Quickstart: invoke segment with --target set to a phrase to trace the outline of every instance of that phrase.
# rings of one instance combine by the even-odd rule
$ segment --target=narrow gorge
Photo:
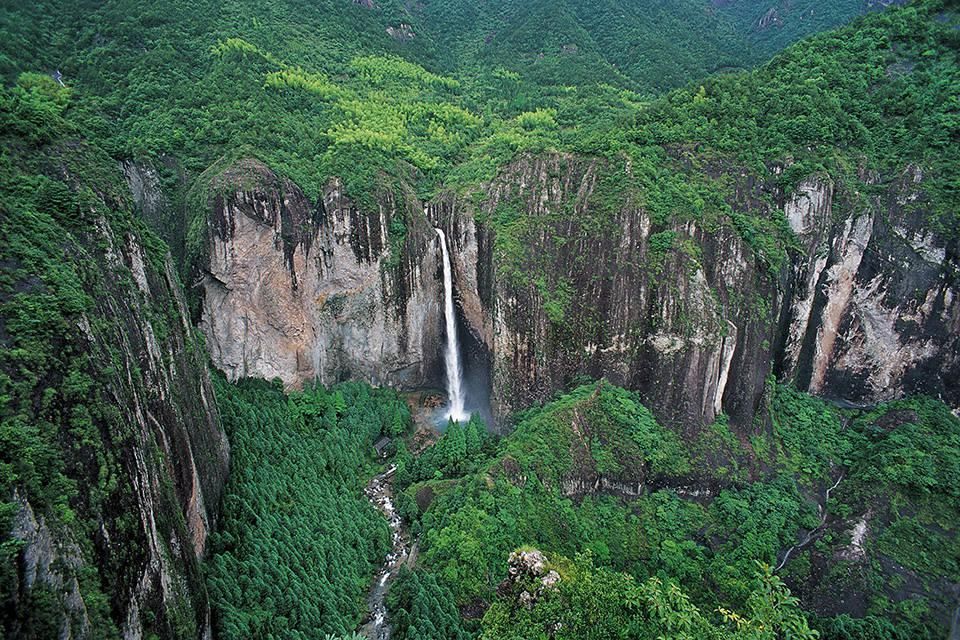
[[[0,7],[0,628],[9,639],[240,640],[593,640],[685,637],[709,640],[931,640],[956,636],[960,570],[960,15],[950,0],[669,0],[643,4],[570,0],[220,0],[74,3],[38,0]]]

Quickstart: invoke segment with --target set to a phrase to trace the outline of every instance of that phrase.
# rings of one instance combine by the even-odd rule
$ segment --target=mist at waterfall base
[[[436,229],[439,243],[441,247],[444,291],[443,311],[444,315],[445,341],[443,350],[447,397],[447,405],[434,416],[433,422],[440,431],[444,431],[451,420],[462,422],[469,420],[471,415],[478,414],[483,418],[488,428],[493,428],[492,415],[489,404],[490,390],[489,355],[483,344],[474,338],[455,300],[449,245],[442,230]]]

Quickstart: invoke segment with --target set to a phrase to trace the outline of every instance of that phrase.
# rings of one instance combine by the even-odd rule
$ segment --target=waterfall
[[[449,399],[448,410],[445,417],[460,422],[465,421],[470,415],[464,411],[464,397],[459,345],[458,343],[453,298],[453,290],[451,266],[445,235],[438,227],[436,231],[440,240],[443,262],[444,296],[444,310],[447,340],[445,354],[445,359],[448,399]]]

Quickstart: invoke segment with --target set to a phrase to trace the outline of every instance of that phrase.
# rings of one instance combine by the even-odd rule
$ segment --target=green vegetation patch
[[[362,492],[373,470],[371,445],[380,433],[397,435],[409,428],[409,409],[394,391],[376,390],[362,383],[345,383],[329,389],[317,386],[286,396],[279,386],[250,379],[234,386],[221,379],[217,385],[218,398],[232,447],[232,471],[224,502],[221,529],[213,536],[207,583],[217,615],[219,635],[226,638],[282,637],[313,637],[318,633],[344,634],[354,629],[365,610],[364,600],[373,574],[390,548],[390,531],[384,519]]]

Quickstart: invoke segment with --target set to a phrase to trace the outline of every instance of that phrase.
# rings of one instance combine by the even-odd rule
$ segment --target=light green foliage
[[[562,325],[566,319],[566,314],[571,302],[571,298],[573,294],[572,288],[566,280],[560,280],[555,287],[551,288],[547,283],[545,278],[541,277],[534,282],[543,300],[543,308],[549,320],[556,325]]]
[[[871,510],[872,550],[931,576],[956,576],[958,554],[953,499],[954,485],[947,481],[958,421],[939,403],[923,400],[896,403],[852,419],[845,430],[839,414],[819,400],[783,386],[770,386],[773,433],[763,437],[772,469],[762,479],[721,489],[715,496],[692,500],[669,488],[649,490],[634,500],[587,494],[576,502],[564,498],[557,483],[586,466],[614,478],[625,469],[654,468],[641,452],[650,449],[668,453],[672,446],[659,430],[648,431],[631,395],[604,384],[583,386],[549,404],[517,415],[515,431],[500,442],[494,457],[473,461],[472,472],[459,479],[448,472],[424,514],[414,507],[409,514],[421,534],[421,571],[429,572],[460,604],[491,595],[506,574],[506,556],[524,543],[570,557],[588,550],[600,566],[660,585],[674,584],[666,592],[707,613],[710,624],[721,624],[718,637],[764,638],[777,625],[798,637],[814,637],[796,601],[770,573],[756,574],[757,563],[775,567],[786,550],[821,523],[810,495],[819,496],[842,473],[847,474],[826,505],[829,511]],[[890,629],[890,637],[935,637],[925,598],[894,605],[883,594],[883,573],[847,587],[876,595],[870,618],[857,622],[841,619],[817,619],[814,624],[830,638],[868,639]],[[594,627],[601,638],[608,620],[591,617],[592,606],[614,613],[619,603],[563,600],[548,607],[549,598],[531,611],[498,600],[484,618],[483,637],[533,637],[553,618],[589,637]],[[720,419],[712,434],[695,442],[696,460],[724,460],[729,466],[752,455]],[[822,548],[829,558],[842,540],[826,533],[802,550],[795,550],[785,572],[794,581],[811,572],[810,550]],[[885,433],[873,425],[890,411],[915,410],[918,419]],[[682,446],[658,466],[667,478],[688,468]],[[885,496],[891,496],[899,514],[879,515]],[[718,475],[728,481],[740,475]],[[643,619],[634,611],[629,620]]]
[[[560,579],[556,586],[545,588],[530,577],[531,584],[514,585],[514,592],[496,600],[483,618],[481,638],[485,640],[530,639],[543,638],[543,629],[550,629],[557,640],[622,638],[626,639],[669,638],[680,640],[775,640],[781,638],[815,640],[820,634],[810,628],[797,600],[776,576],[771,575],[769,567],[761,566],[755,577],[746,615],[720,608],[718,617],[698,608],[676,584],[652,578],[642,583],[625,574],[595,567],[589,555],[580,555],[573,563],[557,556],[547,568],[558,571]],[[536,594],[533,606],[524,606],[516,601],[522,588]]]
[[[960,164],[957,148],[948,141],[958,126],[955,98],[959,81],[955,29],[949,12],[946,20],[931,19],[942,7],[939,2],[922,2],[898,11],[871,16],[854,27],[819,36],[778,55],[771,63],[754,72],[718,76],[697,87],[677,91],[642,112],[636,131],[637,138],[665,144],[702,144],[719,153],[732,155],[752,168],[766,161],[788,158],[804,167],[795,176],[809,175],[835,155],[846,155],[855,150],[865,156],[872,167],[889,172],[901,172],[908,162],[917,162],[931,171],[928,196],[938,229],[947,234],[956,232],[957,193],[949,185]],[[743,218],[737,226],[749,243],[761,250],[772,228],[763,229],[760,220]]]
[[[695,269],[704,253],[673,230],[692,221],[709,233],[731,226],[774,278],[797,242],[777,207],[732,207],[736,175],[755,177],[787,193],[811,173],[826,173],[862,201],[880,188],[858,182],[863,170],[891,180],[913,162],[925,173],[918,207],[932,230],[954,239],[958,222],[958,32],[953,4],[922,0],[795,46],[761,68],[699,80],[704,74],[752,65],[798,36],[844,20],[863,10],[863,2],[775,2],[783,26],[756,30],[761,4],[739,1],[706,11],[701,0],[642,3],[535,0],[408,2],[377,0],[374,11],[347,0],[112,1],[96,4],[41,0],[2,8],[0,70],[6,80],[0,104],[4,151],[0,156],[2,249],[0,387],[0,525],[9,525],[14,486],[53,521],[87,532],[100,505],[123,502],[117,454],[128,441],[124,418],[104,381],[120,374],[121,359],[89,360],[69,337],[125,271],[104,268],[105,243],[91,236],[94,212],[142,239],[153,271],[163,266],[164,245],[105,204],[130,198],[103,170],[118,159],[151,158],[163,166],[175,208],[202,222],[204,189],[188,190],[231,160],[256,156],[316,198],[329,178],[339,176],[360,207],[373,207],[372,193],[399,178],[424,198],[446,189],[472,196],[520,154],[570,153],[598,159],[598,184],[574,227],[589,239],[611,233],[612,213],[627,205],[643,208],[653,224],[645,270],[656,277],[671,259]],[[495,444],[476,423],[454,428],[420,459],[398,453],[398,505],[423,535],[422,569],[403,578],[391,604],[407,637],[460,637],[453,604],[493,595],[511,550],[527,542],[570,557],[589,549],[601,568],[576,559],[557,598],[526,612],[496,601],[484,623],[486,635],[536,635],[561,615],[568,634],[639,633],[672,637],[810,637],[781,583],[764,572],[754,581],[754,561],[770,563],[816,520],[811,502],[840,469],[847,475],[826,507],[832,513],[873,518],[866,551],[926,575],[958,583],[958,421],[934,401],[911,400],[856,417],[845,430],[841,414],[786,387],[770,389],[771,428],[739,443],[721,418],[690,450],[627,392],[601,383],[581,388],[518,417],[516,433]],[[359,619],[368,578],[387,545],[387,527],[359,492],[370,469],[368,443],[378,433],[402,434],[409,418],[394,396],[353,385],[286,396],[266,384],[220,385],[220,397],[234,445],[234,467],[223,530],[214,540],[209,582],[224,637],[347,633]],[[545,270],[530,249],[544,225],[515,200],[490,213],[497,277],[538,292],[550,322],[562,328],[577,297],[572,281]],[[924,597],[898,604],[876,587],[866,621],[819,621],[835,637],[934,637]],[[581,472],[646,484],[637,500],[563,494]],[[696,503],[666,486],[695,472],[722,483],[715,495]],[[107,619],[109,604],[94,576],[81,584],[92,620]],[[3,540],[3,605],[13,597],[15,544]],[[180,325],[160,304],[146,311],[160,339]],[[121,342],[101,313],[91,316],[92,331],[106,344]],[[398,218],[389,227],[393,259],[399,260],[408,229]],[[39,590],[29,608],[42,618],[54,596]],[[385,31],[409,24],[416,37],[401,43]],[[917,415],[887,428],[885,415],[903,409]],[[421,488],[436,495],[422,515],[414,499]],[[68,89],[37,70],[62,69]],[[203,225],[196,224],[192,244],[201,247]],[[747,613],[716,615],[716,605]]]
[[[226,493],[221,529],[213,537],[208,583],[219,623],[219,634],[226,638],[266,637],[279,634],[288,637],[313,637],[320,632],[344,634],[357,625],[371,576],[391,545],[387,523],[362,493],[370,468],[372,443],[379,433],[394,433],[396,424],[409,425],[408,407],[393,391],[375,390],[361,383],[346,383],[329,390],[318,386],[286,397],[279,388],[263,382],[247,381],[235,386],[222,381],[218,385],[218,401],[231,439],[233,472]]]
[[[51,141],[62,134],[63,124],[61,117],[69,102],[70,90],[57,84],[50,76],[29,72],[19,74],[16,85],[6,98],[6,106],[9,110],[6,123],[22,133],[34,144]]]
[[[323,76],[309,73],[298,68],[296,69],[283,69],[279,71],[268,73],[265,80],[265,84],[269,88],[280,90],[290,89],[306,91],[326,101],[333,101],[345,97],[345,93],[336,85]]]
[[[406,84],[413,83],[432,88],[451,90],[459,89],[460,85],[456,80],[431,73],[420,66],[397,57],[384,57],[362,56],[351,61],[351,66],[360,77],[377,85],[392,85],[399,82]]]
[[[769,162],[793,162],[781,176],[786,187],[821,168],[853,179],[862,160],[884,172],[900,172],[909,161],[923,166],[930,214],[940,231],[952,234],[957,203],[951,177],[957,173],[955,99],[957,80],[952,18],[935,20],[942,3],[932,0],[865,19],[860,28],[802,43],[755,72],[722,75],[653,100],[649,92],[681,85],[708,72],[753,64],[798,35],[849,19],[861,9],[848,0],[827,10],[778,6],[785,23],[758,33],[747,26],[758,6],[752,2],[705,13],[701,0],[676,0],[654,7],[568,0],[563,2],[431,3],[413,9],[396,0],[379,2],[375,11],[341,0],[208,3],[165,0],[145,11],[117,0],[95,12],[49,0],[24,4],[10,15],[20,40],[53,30],[56,44],[31,55],[4,40],[0,67],[12,79],[16,71],[61,65],[71,89],[74,116],[86,133],[120,156],[175,156],[183,165],[188,183],[222,156],[244,147],[315,197],[330,176],[341,176],[351,197],[363,207],[372,207],[371,186],[384,175],[414,175],[421,196],[449,187],[471,193],[518,154],[566,151],[630,161],[640,200],[659,224],[695,219],[709,229],[729,222],[774,274],[783,265],[794,238],[781,215],[730,209],[730,186],[706,178],[706,163],[768,177]],[[402,23],[411,25],[417,36],[401,45],[384,32]],[[497,226],[497,242],[515,242],[517,237]],[[588,217],[600,217],[607,208],[597,206]],[[678,152],[687,159],[677,165],[670,156]],[[561,309],[551,303],[551,316],[561,318]],[[583,220],[584,228],[597,229],[597,221]],[[34,92],[41,75],[26,81]]]
[[[831,408],[823,401],[789,387],[779,385],[772,388],[771,411],[774,432],[787,455],[783,461],[792,472],[807,482],[833,482],[831,472],[849,464],[851,455],[862,443],[855,433],[843,430],[844,419],[837,410]]]

